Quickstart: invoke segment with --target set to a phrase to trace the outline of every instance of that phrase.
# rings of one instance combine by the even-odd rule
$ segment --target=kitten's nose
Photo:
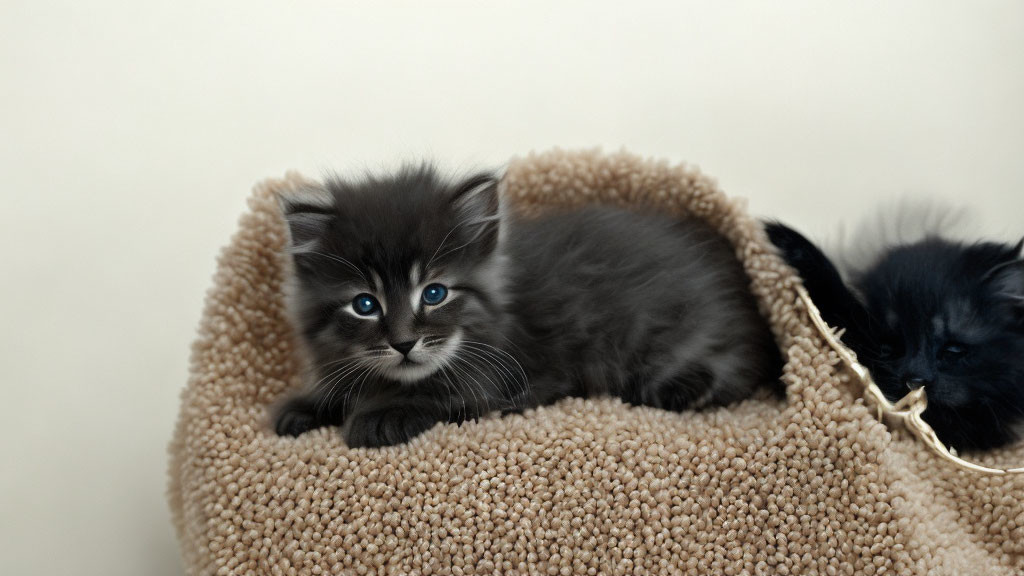
[[[919,377],[910,377],[905,379],[905,383],[909,390],[913,390],[927,385],[931,383],[931,381],[927,379]]]
[[[408,341],[399,343],[390,343],[391,346],[402,354],[407,356],[408,354],[416,344],[417,340]]]

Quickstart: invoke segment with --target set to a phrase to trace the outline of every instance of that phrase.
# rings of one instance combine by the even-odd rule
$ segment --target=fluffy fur
[[[293,314],[312,356],[316,383],[310,391],[294,397],[277,412],[276,432],[292,436],[323,425],[340,425],[350,447],[399,444],[440,422],[461,422],[495,410],[516,411],[571,396],[614,395],[632,403],[677,410],[731,402],[748,396],[758,384],[776,380],[782,365],[776,347],[747,287],[749,283],[728,242],[699,222],[596,206],[529,219],[502,215],[496,178],[483,174],[459,181],[447,181],[427,166],[356,182],[337,180],[284,202],[295,266]],[[428,293],[441,285],[447,295],[437,303],[428,302]]]
[[[797,232],[777,222],[768,226],[768,235],[802,277],[809,292],[828,324],[847,329],[842,337],[871,372],[878,385],[891,400],[897,400],[913,388],[924,386],[929,404],[924,416],[943,442],[960,449],[986,449],[1017,441],[1024,432],[1024,262],[1021,258],[1022,243],[1015,246],[991,242],[960,243],[932,235],[918,241],[890,246],[864,269],[850,276],[849,286],[825,253]]]

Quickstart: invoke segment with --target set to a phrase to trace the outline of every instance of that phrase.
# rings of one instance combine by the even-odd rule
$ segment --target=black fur
[[[284,202],[296,272],[291,300],[295,321],[312,355],[316,385],[284,406],[277,415],[277,433],[291,436],[322,425],[340,425],[350,446],[381,446],[404,442],[440,422],[460,422],[493,411],[514,412],[570,396],[613,395],[635,403],[679,410],[729,402],[747,397],[757,384],[778,379],[779,354],[748,290],[748,280],[726,241],[698,222],[608,208],[588,208],[529,219],[501,216],[496,181],[489,173],[460,181],[447,181],[427,166],[359,182],[336,181]],[[365,292],[380,301],[380,313],[368,318],[357,313],[352,299]],[[448,287],[449,296],[437,306],[426,305],[420,294],[435,283]],[[399,351],[415,345],[406,357]]]
[[[893,246],[865,270],[852,276],[849,288],[831,261],[815,245],[795,231],[777,222],[766,226],[770,238],[800,275],[827,323],[847,329],[842,338],[857,354],[886,396],[895,402],[914,387],[925,386],[929,406],[923,416],[944,443],[960,449],[987,449],[1019,440],[1024,423],[1024,262],[1021,258],[1021,247],[991,242],[964,244],[932,236],[917,242]]]

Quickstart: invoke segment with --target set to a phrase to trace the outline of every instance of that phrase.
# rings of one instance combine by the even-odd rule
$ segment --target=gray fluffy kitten
[[[749,396],[758,384],[777,381],[781,365],[778,351],[748,289],[749,283],[728,242],[700,222],[606,207],[592,207],[528,219],[501,215],[496,179],[489,173],[451,182],[426,165],[356,182],[335,180],[305,195],[283,200],[295,266],[294,319],[311,353],[317,385],[287,401],[276,413],[276,432],[294,436],[320,426],[339,425],[350,447],[400,444],[441,422],[461,422],[494,411],[516,411],[572,396],[613,395],[631,403],[676,410],[728,403]]]

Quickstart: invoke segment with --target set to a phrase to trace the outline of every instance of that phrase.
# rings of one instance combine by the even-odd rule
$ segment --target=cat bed
[[[502,189],[512,208],[531,214],[554,205],[577,206],[592,202],[646,205],[707,220],[736,246],[763,312],[787,358],[784,401],[768,394],[725,408],[681,414],[625,405],[616,399],[570,399],[520,415],[494,416],[461,425],[441,424],[407,444],[383,449],[348,449],[335,429],[319,429],[295,439],[273,435],[268,409],[300,383],[301,368],[282,298],[285,228],[274,194],[299,189],[304,181],[296,174],[257,185],[236,236],[222,253],[192,355],[191,370],[170,452],[170,502],[188,574],[459,574],[532,573],[555,574],[1024,574],[1024,476],[983,474],[966,470],[938,456],[905,431],[887,428],[861,399],[864,387],[811,319],[792,271],[777,257],[757,222],[695,170],[630,155],[556,151],[511,160]],[[1004,467],[1024,460],[1024,445],[972,456],[981,464]]]

